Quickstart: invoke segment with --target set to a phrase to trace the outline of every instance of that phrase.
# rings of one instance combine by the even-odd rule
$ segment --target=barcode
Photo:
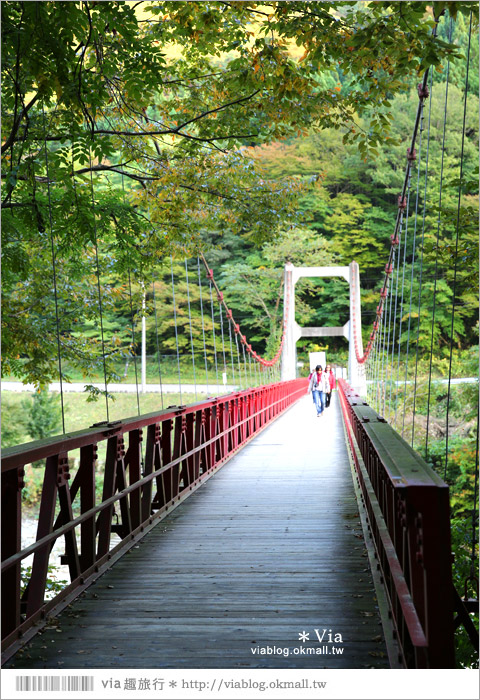
[[[16,691],[23,691],[94,691],[94,676],[16,676]]]

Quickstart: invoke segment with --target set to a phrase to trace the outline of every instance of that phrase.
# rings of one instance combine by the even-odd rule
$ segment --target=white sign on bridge
[[[311,372],[318,365],[325,369],[326,361],[326,355],[325,351],[320,351],[318,352],[313,352],[309,353],[309,363]]]

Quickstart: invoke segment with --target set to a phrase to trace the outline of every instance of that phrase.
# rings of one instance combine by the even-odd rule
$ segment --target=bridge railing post
[[[408,487],[408,502],[407,525],[410,534],[409,543],[409,555],[411,576],[412,596],[417,608],[423,610],[422,620],[428,643],[428,660],[438,668],[450,668],[454,657],[453,594],[449,494],[447,485],[439,488],[433,485],[429,487]]]
[[[2,561],[16,554],[21,551],[22,491],[25,484],[23,467],[18,467],[2,475],[2,529],[1,533]],[[11,633],[20,625],[20,601],[21,565],[20,561],[2,573],[2,631],[5,636]]]

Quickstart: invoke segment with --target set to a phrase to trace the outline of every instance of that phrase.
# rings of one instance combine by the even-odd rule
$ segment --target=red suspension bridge
[[[89,667],[253,667],[355,668],[368,667],[445,668],[455,667],[455,631],[462,626],[478,652],[478,634],[471,616],[478,608],[478,586],[474,566],[478,522],[472,514],[472,568],[463,590],[457,592],[452,581],[449,487],[413,448],[402,425],[401,435],[395,429],[402,398],[393,392],[395,427],[386,421],[402,344],[409,343],[413,298],[409,300],[407,342],[401,334],[408,304],[398,280],[404,276],[409,224],[417,229],[418,206],[410,192],[414,165],[422,157],[421,140],[432,83],[427,70],[418,89],[418,112],[406,154],[405,177],[373,326],[364,352],[361,329],[360,273],[356,262],[341,268],[307,268],[285,264],[283,328],[277,349],[268,359],[258,354],[238,323],[203,254],[197,261],[198,277],[203,263],[209,292],[202,302],[202,330],[205,347],[204,315],[211,314],[216,386],[229,381],[240,389],[188,405],[176,405],[121,420],[110,419],[107,381],[105,377],[106,420],[90,428],[4,449],[2,459],[2,598],[3,660],[6,667],[67,668]],[[339,378],[333,403],[321,421],[315,421],[307,394],[307,378],[297,378],[296,343],[299,338],[344,335],[349,344],[348,381]],[[295,283],[302,277],[343,276],[350,288],[350,318],[339,328],[300,328],[295,319]],[[35,540],[22,547],[22,499],[26,465],[43,461],[44,477]],[[57,543],[65,544],[60,563],[68,569],[69,582],[53,598],[48,593],[49,570]],[[181,378],[173,271],[172,290],[180,394]],[[98,469],[103,473],[102,494],[97,494]]]

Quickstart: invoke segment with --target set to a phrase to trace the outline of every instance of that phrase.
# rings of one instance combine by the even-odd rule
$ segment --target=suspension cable
[[[384,396],[385,386],[384,369],[386,345],[387,331],[387,325],[390,329],[390,324],[387,320],[387,314],[384,315],[382,327],[383,335],[380,339],[380,355],[379,374],[380,378],[379,389],[379,404],[378,413],[384,413]],[[388,286],[387,288],[387,295],[388,293]],[[388,312],[388,306],[387,309]]]
[[[243,359],[246,387],[248,387],[249,382],[247,374],[247,367],[245,351],[245,344],[243,341],[242,343]]]
[[[374,349],[375,353],[374,358],[374,363],[372,369],[372,393],[373,405],[379,414],[378,405],[378,365],[379,337],[378,333],[374,341]],[[379,323],[383,324],[383,315]]]
[[[136,385],[137,405],[138,415],[140,415],[139,382],[138,384],[137,356],[135,348],[135,342],[134,319],[132,295],[131,277],[130,270],[128,270],[129,292],[130,303],[131,321],[132,341],[132,345],[134,361],[135,377]]]
[[[191,350],[192,358],[193,376],[194,382],[195,400],[197,400],[197,388],[196,381],[195,362],[195,358],[193,337],[191,310],[190,298],[189,287],[188,264],[187,258],[185,258],[186,285],[187,289],[187,302],[188,306],[189,326],[190,334]]]
[[[367,394],[369,402],[375,407],[376,376],[375,372],[377,356],[377,342],[375,342],[372,348],[372,353],[369,361],[367,364],[367,369],[369,375],[367,379]]]
[[[396,248],[394,252],[396,256],[396,266],[394,258],[394,270],[396,268],[395,293],[395,300],[393,312],[393,327],[391,347],[388,346],[390,352],[391,348],[391,361],[387,357],[387,368],[390,361],[390,376],[389,399],[389,415],[391,412],[391,397],[393,381],[393,362],[395,346],[396,332],[397,307],[398,297],[399,270],[400,266],[400,255]],[[400,224],[398,241],[399,239],[399,246],[402,241],[404,219],[402,214]],[[389,331],[389,339],[390,337],[390,329]]]
[[[448,99],[449,75],[449,70],[450,62],[447,60],[446,81],[442,145],[442,151],[440,177],[438,211],[436,241],[436,248],[434,276],[433,302],[431,332],[430,355],[429,365],[428,384],[427,409],[427,417],[425,443],[425,459],[428,459],[428,446],[430,413],[431,389],[433,355],[434,333],[435,322],[437,293],[438,265],[439,250],[440,228],[442,197],[444,163]]]
[[[181,379],[180,362],[179,347],[178,336],[177,319],[175,297],[174,281],[173,266],[173,255],[170,256],[171,268],[172,296],[174,317],[175,339],[176,343],[177,365],[179,385],[180,400],[180,404],[182,404],[182,386]]]
[[[57,359],[58,363],[62,421],[62,430],[65,435],[65,417],[63,387],[63,378],[61,352],[58,296],[56,266],[56,258],[54,241],[52,208],[50,184],[49,167],[48,152],[46,140],[46,126],[44,102],[42,101],[43,126],[45,159],[49,210],[50,238],[51,247],[52,267],[53,286],[55,306],[56,331],[57,349]],[[12,151],[12,163],[13,161],[13,149]]]
[[[140,410],[139,387],[138,378],[137,359],[136,346],[135,341],[134,318],[132,295],[131,276],[130,268],[128,271],[129,293],[130,305],[131,321],[132,343],[132,347],[134,360],[135,378],[137,401],[137,406],[138,416],[141,412]],[[122,185],[122,201],[125,206],[125,195],[124,176],[122,171],[121,179]]]
[[[156,335],[157,362],[158,364],[159,381],[161,397],[161,405],[163,410],[164,406],[163,389],[162,378],[161,365],[159,343],[158,323],[157,312],[156,298],[155,291],[155,275],[152,281],[153,304],[154,308],[155,325]]]
[[[240,363],[240,357],[238,341],[238,330],[237,332],[238,325],[234,323],[235,339],[235,340],[237,352],[238,374],[240,383],[240,388],[242,389],[243,388],[242,383],[242,377]]]
[[[456,233],[454,263],[454,275],[452,289],[452,305],[450,335],[449,362],[448,384],[446,414],[446,435],[445,456],[444,479],[446,479],[448,460],[449,426],[449,413],[450,407],[451,385],[453,346],[455,303],[457,278],[459,237],[460,214],[463,174],[465,138],[468,88],[471,39],[472,19],[472,11],[470,11],[470,16],[469,35],[466,62],[465,93],[464,97],[463,120],[461,149],[460,166],[456,223]]]
[[[372,402],[375,406],[376,389],[377,381],[378,374],[377,373],[378,349],[378,334],[374,340],[373,349],[373,360],[370,360],[369,365],[371,369],[371,374],[370,378],[371,384],[371,390]],[[381,323],[383,320],[383,315],[380,321]]]
[[[284,319],[283,327],[283,331],[280,343],[276,353],[271,360],[266,360],[253,351],[245,336],[241,336],[245,339],[245,345],[247,353],[251,353],[254,360],[259,363],[266,366],[274,366],[280,359],[284,343],[286,330],[286,319]],[[221,304],[223,304],[227,314],[227,316],[233,323],[235,334],[241,335],[241,332],[239,324],[235,322],[232,312],[228,307],[218,287],[214,278],[213,271],[209,267],[204,255],[200,253],[201,258],[207,272],[207,277],[211,282],[215,288],[218,297]],[[287,306],[287,313],[288,311],[288,304]]]
[[[420,260],[418,301],[415,361],[414,387],[413,396],[412,422],[411,445],[413,448],[414,444],[416,405],[417,383],[418,369],[419,347],[420,328],[423,275],[424,249],[424,241],[426,221],[427,188],[430,145],[431,123],[432,105],[433,83],[433,72],[430,77],[429,98],[429,109],[425,169],[423,202],[422,225],[421,241],[420,246],[421,251]]]
[[[385,415],[386,393],[387,388],[386,385],[386,381],[388,369],[388,361],[390,350],[390,334],[392,326],[392,308],[393,292],[389,293],[390,288],[392,284],[391,275],[392,270],[390,269],[388,273],[386,292],[389,299],[388,324],[385,319],[384,328],[384,333],[382,357],[382,377],[383,387],[382,396],[383,394],[382,411],[383,415]],[[395,264],[396,251],[394,248],[391,268],[393,269]],[[387,333],[387,326],[388,328],[388,336]]]
[[[407,390],[407,384],[409,357],[410,336],[412,311],[413,290],[416,248],[416,239],[418,219],[419,192],[420,188],[421,157],[422,153],[422,142],[424,127],[424,106],[422,102],[422,110],[420,123],[419,136],[418,161],[417,169],[416,192],[415,201],[414,224],[412,247],[411,260],[410,291],[408,317],[406,353],[404,384],[403,417],[402,422],[402,438],[404,434]]]
[[[378,345],[378,357],[377,380],[377,411],[380,415],[382,412],[382,403],[383,374],[382,376],[383,368],[385,327],[387,322],[387,316],[385,313],[382,317],[380,326],[381,334],[376,336],[376,341]]]
[[[227,380],[227,367],[225,347],[224,329],[222,308],[221,299],[217,296],[219,303],[219,311],[221,332],[222,346],[223,368],[222,377],[222,381],[224,385],[224,389],[226,390]]]
[[[105,392],[106,410],[107,422],[109,422],[109,415],[108,392],[107,380],[106,361],[104,336],[103,313],[101,287],[100,276],[101,278],[98,250],[98,245],[96,219],[93,180],[93,168],[91,156],[91,150],[89,145],[89,156],[90,178],[92,206],[93,227],[95,251],[96,267],[97,287],[98,291],[99,309],[101,336],[101,340],[103,364],[104,376]]]
[[[203,311],[202,288],[200,266],[200,260],[197,256],[197,263],[199,286],[199,293],[201,316],[202,326],[203,344],[204,354],[207,394],[209,393],[209,384],[208,375],[207,360],[206,343],[205,336],[204,315]]]
[[[408,234],[408,225],[410,210],[411,178],[411,170],[410,170],[407,189],[407,207],[404,220],[404,245],[403,250],[402,275],[399,321],[398,342],[397,374],[396,385],[395,414],[394,419],[395,429],[397,424],[397,417],[400,376],[400,363],[401,341],[403,318],[403,310],[404,296],[405,278],[406,258]]]
[[[216,344],[215,323],[214,306],[212,288],[212,283],[210,278],[209,280],[209,289],[211,306],[212,326],[213,343],[214,353],[215,371],[217,387],[217,394],[219,391],[218,368],[217,353]]]
[[[380,331],[373,339],[374,358],[373,362],[372,375],[372,394],[373,404],[377,412],[380,413],[378,405],[378,397],[379,375],[379,340],[381,337],[381,331],[383,324],[383,313],[376,322],[380,325]]]
[[[235,384],[235,375],[234,360],[233,353],[232,334],[232,330],[231,326],[232,322],[230,316],[229,318],[227,313],[227,315],[229,328],[229,333],[230,351],[231,357],[232,375],[232,379],[234,386]]]
[[[394,252],[401,222],[403,211],[406,207],[406,195],[407,187],[411,166],[411,162],[408,155],[414,153],[417,135],[420,122],[421,108],[422,102],[428,95],[427,83],[430,69],[428,67],[424,73],[422,83],[418,85],[419,104],[417,110],[410,146],[407,150],[407,162],[403,184],[401,193],[398,197],[398,208],[394,231],[391,237],[392,245],[391,245],[389,258],[385,270],[385,276],[380,297],[379,308],[383,306],[386,296],[388,278],[393,269],[392,265]],[[355,350],[356,358],[359,364],[363,364],[368,359],[379,326],[374,324],[373,330],[364,353],[361,357],[356,346]],[[438,24],[443,11],[438,18],[435,15],[435,25],[432,32],[432,38],[436,37],[438,29]]]

